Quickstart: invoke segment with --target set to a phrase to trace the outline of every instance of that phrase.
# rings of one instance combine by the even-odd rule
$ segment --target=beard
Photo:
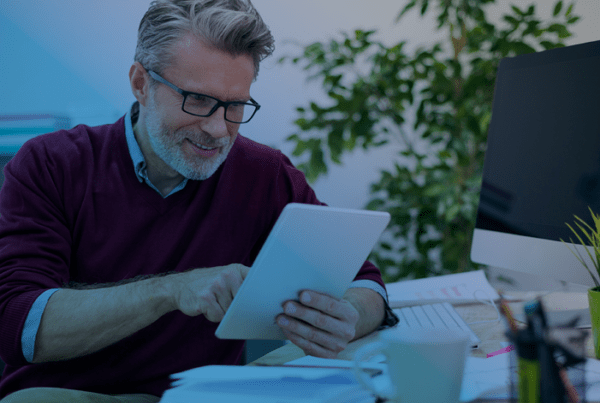
[[[148,104],[148,110],[146,122],[148,138],[154,152],[161,159],[170,167],[184,177],[193,180],[204,180],[212,176],[225,160],[235,141],[235,136],[228,136],[227,138],[215,139],[211,136],[201,131],[185,130],[170,130],[161,119],[152,98]],[[183,147],[187,139],[208,147],[220,147],[216,155],[207,158],[185,152]]]

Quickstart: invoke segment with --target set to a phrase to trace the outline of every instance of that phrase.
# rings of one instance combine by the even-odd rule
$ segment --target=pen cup
[[[515,347],[510,353],[510,401],[514,403],[540,403],[541,374],[539,365],[538,354],[538,344],[530,336],[526,331],[520,331],[515,334],[508,334],[509,338]]]
[[[572,365],[568,356],[575,357],[583,357],[585,349],[585,333],[578,329],[568,328],[554,328],[549,330],[549,339],[554,340],[551,346],[546,345],[544,341],[537,340],[526,330],[520,330],[516,333],[507,333],[509,340],[516,346],[510,353],[510,402],[521,403],[539,403],[544,400],[542,388],[548,393],[549,386],[543,382],[550,382],[554,388],[559,383],[565,386],[556,389],[561,393],[552,393],[550,398],[546,396],[544,403],[568,403],[573,402],[586,403],[586,394],[585,361]],[[543,359],[543,349],[547,349],[546,351],[552,359],[548,361]],[[557,375],[560,381],[554,383],[551,374]]]
[[[454,403],[459,401],[465,362],[470,343],[469,337],[466,333],[428,329],[391,329],[380,333],[379,340],[361,347],[355,354],[354,359],[355,375],[361,384],[376,395],[392,401],[417,402]],[[388,369],[387,373],[389,380],[387,387],[377,386],[360,370],[360,364],[365,358],[382,353],[386,358]]]

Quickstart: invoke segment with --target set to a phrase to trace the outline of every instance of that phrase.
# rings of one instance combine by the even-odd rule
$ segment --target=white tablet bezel
[[[283,312],[282,303],[288,300],[297,300],[300,290],[309,289],[336,297],[341,298],[360,269],[390,220],[390,213],[362,210],[355,210],[304,204],[290,203],[283,210],[215,333],[220,339],[255,339],[278,340],[285,339],[283,332],[275,323],[275,317]]]

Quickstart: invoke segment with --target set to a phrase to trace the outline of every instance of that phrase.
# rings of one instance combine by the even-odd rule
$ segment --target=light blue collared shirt
[[[21,337],[23,355],[27,361],[31,363],[34,355],[35,341],[41,320],[42,315],[49,299],[53,293],[59,290],[59,288],[47,290],[38,297],[34,302],[26,319]],[[125,116],[125,129],[126,139],[135,172],[137,177],[140,182],[144,182],[162,196],[159,190],[150,181],[147,174],[147,165],[133,131],[131,108]],[[367,288],[377,292],[388,302],[387,294],[384,288],[376,282],[371,280],[356,280],[350,286],[350,288]],[[182,182],[171,191],[165,198],[181,190],[186,186],[188,180],[186,177]]]
[[[147,170],[147,165],[144,157],[135,137],[131,117],[131,108],[127,113],[125,119],[125,129],[126,139],[131,158],[133,162],[133,166],[137,177],[140,182],[144,182],[162,196],[160,192],[151,182],[148,177]],[[186,186],[188,179],[184,178],[181,183],[174,188],[170,193],[165,196],[165,198],[181,190]]]

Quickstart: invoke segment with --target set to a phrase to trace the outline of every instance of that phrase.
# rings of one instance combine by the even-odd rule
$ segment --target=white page
[[[331,367],[336,368],[353,368],[353,361],[337,359],[329,359],[310,356],[306,356],[286,363],[283,365],[290,366],[322,367],[324,369]],[[387,371],[387,365],[382,361],[385,361],[385,357],[382,353],[373,357],[368,361],[361,362],[360,368],[375,369]]]
[[[468,402],[483,396],[498,398],[508,398],[510,384],[509,371],[509,354],[501,354],[495,357],[487,358],[467,357],[464,374],[460,400],[462,402]],[[354,362],[345,360],[319,358],[310,356],[306,356],[289,362],[285,365],[298,365],[332,367],[346,367],[351,368]],[[370,361],[362,363],[362,367],[382,369],[384,375],[378,376],[374,379],[376,386],[385,386],[388,382],[386,378],[387,374],[387,364],[380,363],[386,356],[380,355],[375,357]]]
[[[420,279],[400,281],[394,283],[386,284],[390,305],[393,309],[412,305],[438,303],[439,302],[462,303],[481,301],[498,300],[499,296],[495,289],[490,285],[485,275],[483,270]]]
[[[197,368],[170,376],[177,379],[161,398],[161,403],[173,403],[183,401],[239,401],[242,396],[244,402],[253,403],[281,402],[284,397],[286,401],[308,403],[316,403],[346,401],[350,398],[357,398],[359,402],[367,402],[371,403],[375,400],[370,393],[362,389],[351,372],[343,369],[309,368],[288,367],[230,366],[211,365]]]
[[[588,401],[600,401],[600,361],[595,359],[588,358],[586,361],[586,378],[587,388],[586,397]]]
[[[507,353],[488,358],[467,357],[460,398],[460,402],[468,402],[482,397],[502,399],[508,399],[510,391],[510,358],[508,353]]]
[[[179,373],[171,375],[171,378],[177,380],[172,385],[178,385],[189,382],[202,381],[214,381],[236,379],[263,379],[287,376],[297,376],[306,379],[317,379],[337,373],[339,370],[332,369],[304,368],[291,367],[287,368],[281,366],[277,367],[259,366],[242,366],[210,365],[192,369]]]

